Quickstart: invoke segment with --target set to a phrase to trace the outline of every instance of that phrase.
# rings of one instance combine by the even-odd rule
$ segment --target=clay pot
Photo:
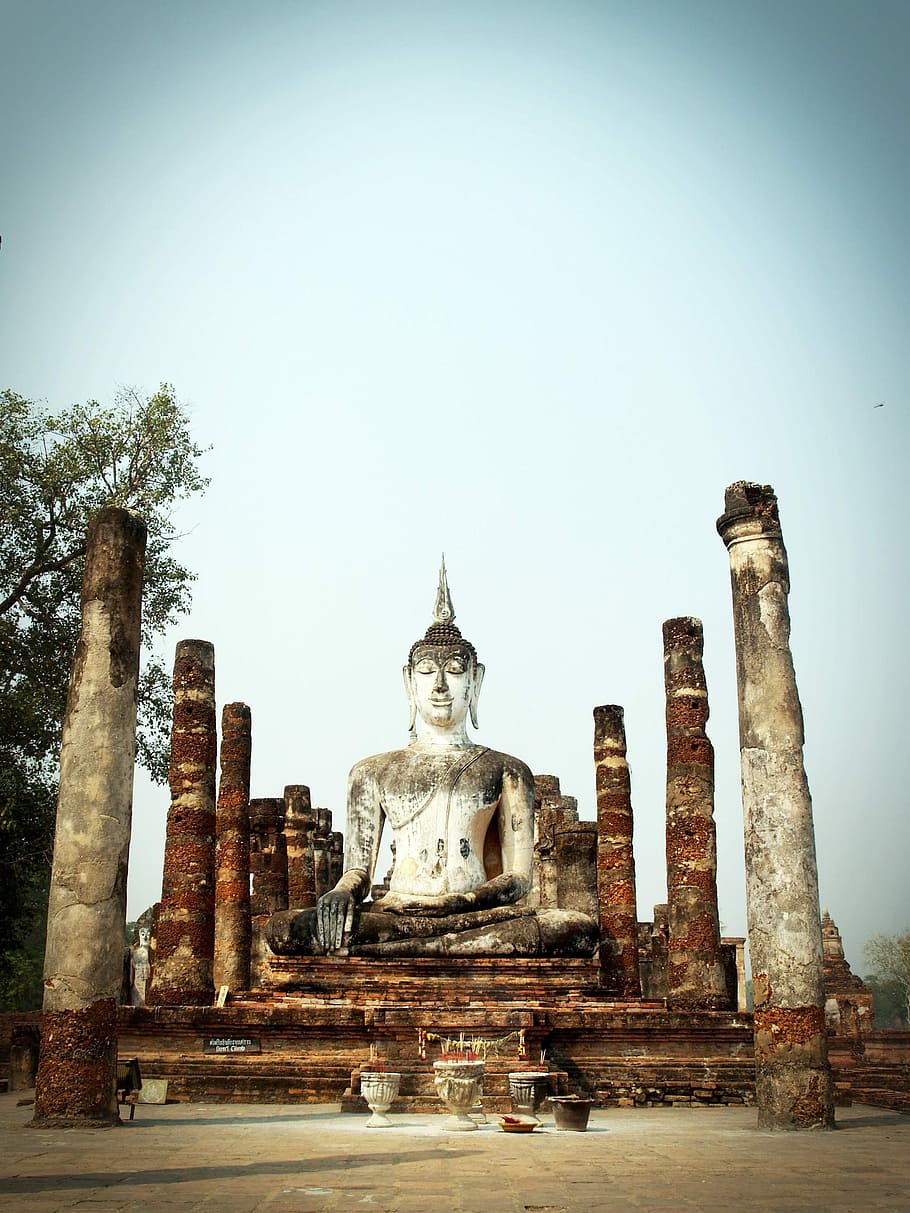
[[[558,1131],[575,1131],[582,1132],[586,1130],[588,1123],[590,1110],[594,1101],[590,1099],[584,1099],[577,1096],[550,1096],[549,1101],[553,1109],[555,1126]]]

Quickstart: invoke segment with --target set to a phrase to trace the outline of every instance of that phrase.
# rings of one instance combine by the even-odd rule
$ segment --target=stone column
[[[597,876],[598,836],[596,823],[591,821],[577,821],[577,810],[574,819],[566,818],[560,823],[556,833],[557,904],[559,909],[580,911],[597,921],[599,913],[599,903],[597,893]],[[567,797],[563,799],[575,801]]]
[[[594,708],[594,749],[597,808],[597,884],[600,919],[601,986],[605,991],[627,999],[639,999],[641,995],[638,949],[637,909],[633,847],[633,822],[623,709],[614,704]]]
[[[317,900],[333,886],[330,877],[330,841],[332,821],[331,810],[322,807],[316,809],[316,824],[313,836],[313,853],[315,894]]]
[[[151,1005],[210,1005],[213,1000],[215,784],[217,739],[216,735],[214,647],[208,641],[184,640],[177,645],[173,678],[174,706],[169,775],[171,802],[167,824],[162,891],[156,925],[156,954],[147,1001]]]
[[[288,909],[288,877],[286,840],[283,832],[284,818],[284,798],[263,798],[250,800],[251,935],[250,988],[263,988],[271,984],[271,963],[273,956],[265,938],[265,928],[271,914]]]
[[[109,1125],[119,1121],[116,1097],[117,1009],[121,983],[135,747],[137,691],[146,531],[145,522],[122,508],[105,508],[92,517],[88,529],[81,606],[82,624],[72,669],[62,733],[59,787],[44,969],[43,1032],[36,1084],[34,1125],[38,1127]]]
[[[701,621],[686,616],[663,623],[667,742],[666,851],[669,919],[667,999],[671,1009],[718,1010],[728,1006],[724,966],[721,958],[716,878],[716,838],[714,818],[714,752],[704,728],[709,714],[703,659],[703,634]]]
[[[725,512],[716,525],[730,555],[737,670],[745,842],[748,932],[753,978],[757,1105],[759,1127],[773,1129],[829,1128],[834,1125],[833,1094],[825,1031],[822,945],[815,847],[810,795],[803,763],[803,723],[789,642],[789,577],[775,494],[769,486],[739,482],[726,489]]]
[[[268,915],[288,908],[288,883],[286,842],[283,832],[284,798],[258,798],[250,801],[251,856],[250,861],[252,878],[251,901],[251,915]]]
[[[285,834],[287,846],[289,909],[300,909],[314,907],[316,902],[316,887],[313,839],[316,825],[316,814],[312,807],[310,789],[305,785],[289,785],[284,789],[285,811]]]
[[[331,831],[330,838],[329,871],[330,888],[334,888],[343,873],[344,838],[341,831]]]
[[[249,804],[251,754],[251,712],[245,703],[232,703],[223,707],[220,758],[221,774],[216,812],[214,951],[213,982],[216,989],[224,985],[235,991],[249,989],[251,933],[250,912],[250,827]]]
[[[534,862],[531,891],[528,897],[528,904],[545,908],[556,908],[558,899],[558,886],[556,856],[556,829],[558,818],[557,803],[561,795],[558,777],[550,775],[534,775],[535,801]]]

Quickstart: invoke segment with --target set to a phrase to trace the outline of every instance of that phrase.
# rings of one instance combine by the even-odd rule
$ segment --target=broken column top
[[[781,531],[776,494],[771,486],[745,481],[739,481],[727,487],[725,494],[725,511],[716,524],[719,533],[726,543],[745,534],[752,536],[762,534],[780,536]]]
[[[554,796],[560,796],[560,785],[558,776],[544,774],[534,776],[535,793],[538,798]]]
[[[703,646],[703,625],[700,619],[693,617],[678,617],[664,621],[662,626],[664,643],[665,647],[676,647],[681,644],[695,643],[699,646]]]
[[[605,743],[609,741],[625,743],[624,716],[624,709],[618,705],[601,705],[593,709],[595,725],[595,744]]]

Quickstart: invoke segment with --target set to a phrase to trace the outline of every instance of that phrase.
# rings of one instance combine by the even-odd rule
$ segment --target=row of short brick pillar
[[[155,958],[145,1001],[152,1005],[208,1005],[223,986],[235,991],[248,990],[255,979],[268,973],[269,954],[262,937],[268,915],[282,909],[311,907],[342,873],[342,834],[331,830],[331,811],[312,807],[309,787],[289,784],[283,797],[250,800],[252,728],[250,708],[244,703],[228,703],[222,710],[219,781],[216,800],[216,729],[214,648],[208,641],[186,640],[178,643],[173,674],[174,708],[169,776],[171,803],[168,815],[161,898],[155,928]]]

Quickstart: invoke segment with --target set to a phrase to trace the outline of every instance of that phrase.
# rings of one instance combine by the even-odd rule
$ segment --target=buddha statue
[[[270,919],[266,938],[276,954],[347,954],[366,956],[592,955],[598,942],[598,926],[591,917],[576,911],[532,908],[520,904],[531,888],[534,836],[534,782],[528,766],[519,759],[473,742],[467,732],[467,718],[477,728],[477,704],[484,673],[474,647],[457,628],[443,561],[431,625],[411,649],[403,673],[410,711],[410,745],[361,760],[349,776],[344,872],[333,889],[322,896],[314,909],[281,912]],[[370,892],[384,824],[391,829],[394,864],[384,896],[363,905]]]

